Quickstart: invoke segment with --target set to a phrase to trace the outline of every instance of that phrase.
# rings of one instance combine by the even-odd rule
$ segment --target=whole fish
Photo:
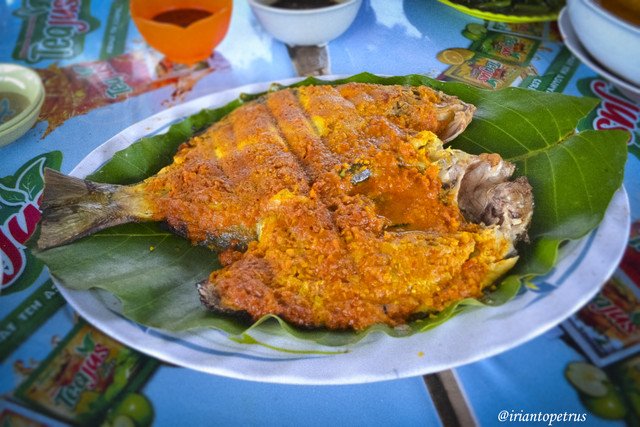
[[[41,233],[38,245],[42,249],[64,244],[113,225],[134,221],[162,221],[195,244],[207,245],[217,252],[223,266],[196,286],[204,305],[217,312],[240,314],[253,320],[272,313],[298,326],[359,330],[380,322],[394,326],[440,311],[459,299],[481,296],[483,290],[510,269],[517,259],[514,242],[525,237],[533,209],[532,190],[525,177],[510,180],[515,167],[496,154],[472,155],[442,146],[463,131],[471,120],[475,107],[424,86],[415,87],[349,83],[335,86],[323,85],[283,89],[267,94],[240,107],[179,148],[171,164],[141,183],[130,186],[93,183],[46,170]]]

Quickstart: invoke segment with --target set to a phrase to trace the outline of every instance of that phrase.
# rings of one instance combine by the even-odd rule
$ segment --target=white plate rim
[[[637,86],[600,65],[587,51],[581,43],[572,24],[566,7],[561,10],[558,19],[558,26],[565,45],[580,61],[601,75],[612,83],[627,96],[636,100],[640,100],[640,87]]]
[[[342,347],[319,347],[305,342],[299,343],[301,347],[342,353],[331,355],[306,355],[277,352],[261,346],[238,344],[229,340],[221,331],[209,330],[199,333],[171,334],[136,324],[121,316],[96,292],[75,291],[62,286],[53,278],[63,296],[81,316],[102,331],[132,348],[166,362],[207,373],[245,380],[291,384],[352,384],[412,377],[462,366],[506,351],[540,335],[563,321],[593,298],[618,265],[625,250],[630,226],[630,210],[626,191],[622,188],[616,192],[601,224],[587,236],[571,244],[572,249],[548,275],[536,279],[536,283],[552,287],[548,293],[526,290],[503,306],[470,310],[427,332],[403,338],[393,338],[381,333],[371,334],[359,343]],[[71,171],[71,175],[83,177],[97,168],[116,151],[126,147],[141,137],[161,132],[171,124],[201,110],[226,104],[242,93],[254,93],[266,90],[273,82],[252,84],[211,94],[168,109],[132,125],[93,150]],[[537,302],[541,298],[555,300],[541,308]],[[287,79],[277,83],[290,84],[301,79]],[[507,324],[502,318],[514,315]]]

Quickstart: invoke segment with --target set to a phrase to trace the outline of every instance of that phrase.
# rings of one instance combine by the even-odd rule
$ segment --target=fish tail
[[[96,183],[65,175],[52,169],[46,168],[44,172],[45,183],[41,205],[42,213],[40,234],[37,244],[40,249],[45,249],[65,244],[103,229],[117,225],[135,221],[142,218],[136,211],[136,203],[134,193],[126,191],[127,187],[119,185]]]

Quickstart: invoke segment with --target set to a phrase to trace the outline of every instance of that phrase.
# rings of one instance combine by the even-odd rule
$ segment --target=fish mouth
[[[245,324],[251,324],[253,320],[252,316],[245,310],[232,309],[223,305],[220,296],[215,288],[207,278],[195,284],[202,305],[210,312],[234,318],[236,320]]]

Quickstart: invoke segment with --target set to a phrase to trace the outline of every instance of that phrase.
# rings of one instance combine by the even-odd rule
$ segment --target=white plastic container
[[[321,46],[338,37],[346,31],[354,20],[363,0],[338,0],[339,4],[325,7],[310,9],[287,9],[270,6],[277,0],[247,0],[254,14],[265,30],[278,40],[292,46]]]

